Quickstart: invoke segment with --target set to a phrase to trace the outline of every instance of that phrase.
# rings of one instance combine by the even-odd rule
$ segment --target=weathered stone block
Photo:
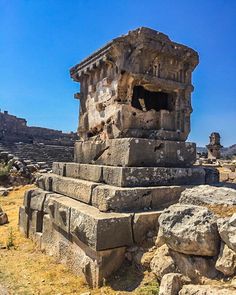
[[[131,223],[131,214],[117,213],[103,213],[96,209],[90,206],[80,203],[81,204],[76,204],[71,207],[71,212],[70,231],[72,235],[80,240],[91,248],[97,251],[119,247],[132,245],[133,243]]]
[[[67,163],[61,162],[53,162],[52,169],[53,173],[61,176],[65,176],[65,164]]]
[[[134,213],[133,224],[133,231],[134,239],[135,243],[139,244],[143,242],[143,241],[146,237],[146,233],[150,230],[157,232],[158,230],[159,225],[158,224],[158,219],[162,211],[149,211],[145,212]]]
[[[88,181],[71,178],[64,177],[53,174],[46,174],[42,176],[41,181],[42,184],[46,184],[50,182],[51,183],[50,187],[50,191],[64,195],[86,203],[90,203],[91,199],[92,191],[98,184],[93,182],[88,182]],[[41,187],[44,185],[40,186]]]
[[[173,186],[151,187],[127,188],[121,188],[113,186],[105,185],[99,185],[93,190],[92,197],[92,205],[96,207],[101,211],[107,211],[112,210],[117,212],[137,210],[142,210],[146,208],[157,210],[163,209],[165,207],[175,203],[179,200],[181,193],[186,187],[184,186]]]
[[[147,166],[151,167],[155,166],[176,167],[187,167],[194,163],[196,156],[196,145],[192,143],[169,141],[154,140],[137,138],[123,138],[121,139],[114,139],[103,141],[77,141],[75,144],[75,161],[81,163],[89,163],[113,166]]]
[[[28,230],[29,236],[32,237],[37,232],[42,232],[43,224],[43,213],[39,211],[35,210],[29,213]]]
[[[65,175],[71,175],[71,177],[76,177],[77,174],[79,176],[76,178],[79,178],[96,182],[101,182],[102,180],[102,167],[97,165],[82,165],[78,166],[77,163],[67,163],[66,166]]]
[[[26,208],[23,206],[22,205],[19,209],[19,219],[18,223],[20,231],[24,236],[28,237],[28,214],[26,212]]]

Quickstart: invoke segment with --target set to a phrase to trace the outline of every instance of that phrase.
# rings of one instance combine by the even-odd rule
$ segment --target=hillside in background
[[[223,157],[233,157],[231,156],[236,155],[236,144],[233,145],[229,147],[226,147],[222,148],[221,153]],[[208,150],[204,147],[197,147],[197,152],[202,153],[206,153],[207,151]]]

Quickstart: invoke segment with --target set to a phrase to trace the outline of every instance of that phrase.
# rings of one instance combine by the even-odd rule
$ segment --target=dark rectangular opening
[[[134,107],[141,110],[146,111],[152,110],[152,109],[157,111],[164,110],[172,111],[174,108],[173,96],[169,93],[160,91],[156,92],[146,90],[143,86],[135,86],[133,90],[133,94],[131,104]]]

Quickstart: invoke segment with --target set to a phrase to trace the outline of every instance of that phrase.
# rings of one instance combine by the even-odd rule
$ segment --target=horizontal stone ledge
[[[148,187],[122,188],[106,185],[100,185],[95,187],[92,194],[92,205],[97,208],[101,211],[128,212],[148,210],[150,209],[155,210],[160,210],[167,207],[172,204],[177,203],[179,199],[181,194],[188,186],[170,186]]]
[[[138,138],[122,138],[120,139],[111,139],[104,141],[86,140],[88,141],[77,141],[75,144],[75,161],[79,163],[86,163],[112,166],[135,167],[177,167],[190,167],[195,162],[196,156],[196,145],[193,143],[162,140],[157,140]]]
[[[51,174],[42,174],[38,180],[37,179],[37,184],[39,188],[52,192],[58,193],[83,202],[88,204],[91,203],[92,190],[99,184],[94,182],[77,179],[65,177],[53,174],[49,173]]]
[[[133,244],[132,229],[131,223],[132,219],[132,214],[118,213],[104,213],[99,211],[98,209],[88,205],[66,197],[62,197],[58,199],[53,198],[51,203],[49,205],[51,211],[50,216],[53,222],[60,228],[71,235],[76,239],[80,240],[94,250],[98,251],[132,245]]]
[[[196,185],[205,184],[205,169],[200,167],[183,168],[161,167],[118,167],[99,165],[88,164],[56,162],[53,165],[53,173],[67,177],[75,178],[107,184],[122,187],[131,187],[154,186],[177,185]]]

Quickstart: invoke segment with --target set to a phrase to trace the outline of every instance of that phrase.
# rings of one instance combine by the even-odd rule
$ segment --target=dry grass
[[[30,240],[23,237],[18,230],[18,214],[19,206],[22,204],[24,191],[32,187],[28,185],[17,190],[12,191],[7,197],[0,197],[0,205],[8,215],[9,219],[9,224],[0,227],[0,284],[7,288],[10,294],[20,294],[24,295],[33,294],[55,294],[59,295],[72,294],[81,294],[85,292],[91,292],[91,295],[114,295],[133,294],[148,295],[157,294],[157,284],[154,278],[150,277],[148,273],[139,280],[139,287],[135,286],[135,290],[127,292],[121,290],[129,290],[130,285],[135,284],[135,279],[137,279],[137,273],[133,273],[133,268],[125,269],[118,279],[115,275],[110,284],[99,289],[91,290],[81,278],[74,275],[63,265],[59,264],[51,257],[45,255],[37,249],[35,244]],[[8,250],[6,246],[9,242],[9,236],[11,236],[14,245]]]
[[[229,217],[233,215],[235,212],[236,214],[236,206],[230,205],[226,206],[222,205],[205,205],[206,207],[216,215],[218,216],[216,217]]]

